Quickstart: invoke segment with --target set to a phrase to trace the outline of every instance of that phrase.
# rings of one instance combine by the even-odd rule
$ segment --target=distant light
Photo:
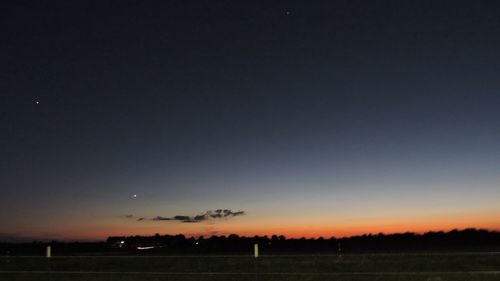
[[[39,102],[40,101],[35,101],[35,105],[36,103],[38,106]]]
[[[120,241],[120,244],[124,244],[126,242],[124,241]]]
[[[194,243],[197,245],[200,243],[198,241]]]
[[[135,194],[132,196],[135,198],[137,198],[137,195]]]
[[[140,250],[146,250],[156,248],[153,246],[148,246],[144,247],[138,246],[137,249]]]

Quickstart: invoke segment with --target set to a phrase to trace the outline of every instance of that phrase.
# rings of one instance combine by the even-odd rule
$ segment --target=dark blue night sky
[[[418,231],[473,227],[500,229],[500,52],[500,3],[496,1],[5,1],[0,4],[0,190],[0,238],[98,239],[119,234],[184,233],[190,235],[229,234],[279,234],[314,237],[375,232]],[[219,208],[245,211],[245,215],[194,224],[153,220],[156,216],[195,215]]]

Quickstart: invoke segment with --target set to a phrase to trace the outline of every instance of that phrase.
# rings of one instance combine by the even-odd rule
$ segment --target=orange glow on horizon
[[[312,219],[302,218],[293,218],[283,219],[266,217],[262,219],[249,216],[244,216],[224,221],[191,223],[143,221],[139,222],[132,220],[124,221],[113,218],[92,222],[69,224],[52,228],[52,232],[61,234],[56,237],[41,237],[45,239],[92,241],[101,241],[110,236],[132,236],[136,235],[147,236],[158,234],[163,235],[173,235],[182,234],[188,237],[192,237],[235,234],[248,237],[261,236],[283,235],[288,238],[317,238],[344,237],[357,235],[382,233],[386,234],[407,232],[424,233],[430,231],[449,231],[455,229],[473,228],[500,231],[500,214],[494,211],[463,214],[440,214],[411,216],[407,214],[390,216],[371,217],[319,218]],[[36,231],[43,233],[44,229],[32,229],[32,233]]]
[[[168,231],[164,232],[159,229],[157,231],[149,230],[144,230],[138,231],[134,229],[115,229],[111,231],[104,229],[82,231],[82,230],[77,231],[78,235],[73,235],[71,230],[62,240],[71,240],[94,241],[104,240],[108,237],[113,236],[133,236],[137,235],[144,236],[151,236],[157,233],[161,235],[173,235],[182,234],[188,237],[192,236],[197,237],[201,236],[208,237],[215,235],[226,235],[235,234],[248,237],[261,236],[283,235],[288,238],[317,238],[322,237],[326,239],[333,237],[339,238],[367,234],[375,234],[382,233],[387,234],[411,232],[420,234],[431,231],[450,231],[456,229],[465,229],[469,228],[484,229],[492,231],[500,231],[500,224],[492,225],[476,225],[472,224],[468,225],[452,226],[442,226],[436,225],[408,227],[393,225],[382,225],[343,227],[311,227],[306,229],[293,227],[293,226],[270,229],[265,228],[252,230],[248,229],[241,230],[235,229],[231,231],[221,231],[217,233],[205,233],[203,232],[191,233],[179,231]]]

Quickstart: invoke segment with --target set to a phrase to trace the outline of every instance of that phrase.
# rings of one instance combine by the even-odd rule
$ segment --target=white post
[[[259,250],[258,245],[256,242],[254,245],[254,257],[257,258],[258,258],[259,254]]]
[[[46,258],[50,258],[51,256],[51,246],[47,246],[46,249]]]

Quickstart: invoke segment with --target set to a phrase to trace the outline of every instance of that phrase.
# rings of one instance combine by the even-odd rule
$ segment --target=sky
[[[237,234],[246,236],[282,234],[288,237],[339,237],[366,233],[444,230],[471,227],[500,230],[500,36],[500,2],[494,1],[178,1],[2,1],[0,9],[0,239],[99,240],[114,235],[184,234],[188,236]]]

